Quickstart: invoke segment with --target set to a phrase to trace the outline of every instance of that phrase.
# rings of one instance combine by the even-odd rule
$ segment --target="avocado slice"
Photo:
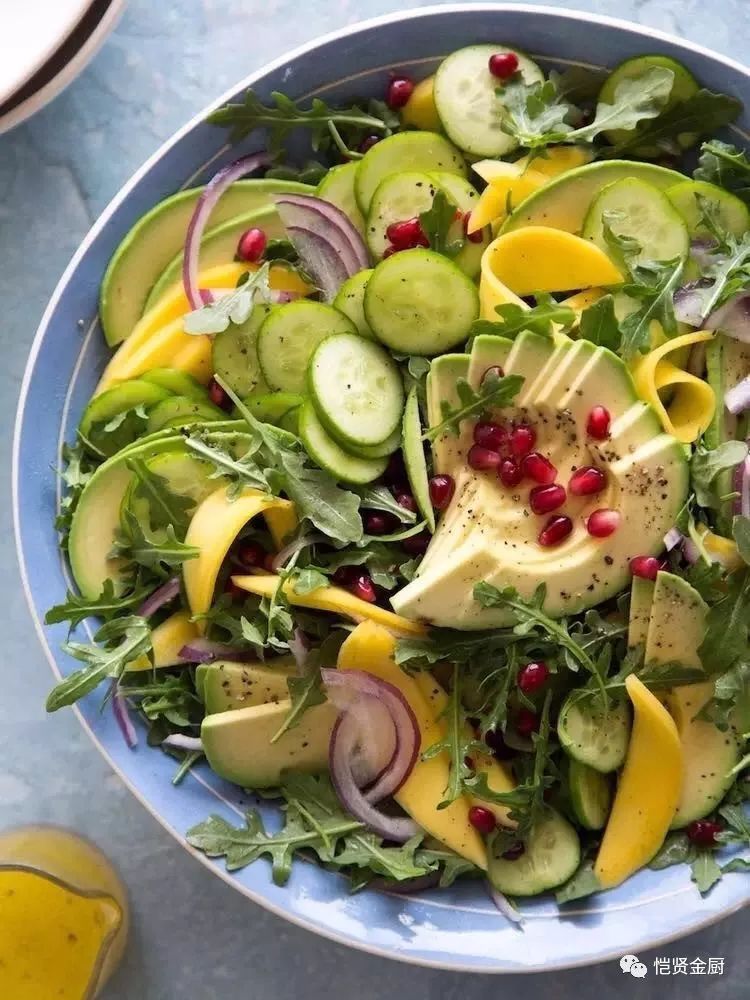
[[[468,379],[470,359],[469,354],[445,354],[433,360],[426,382],[427,412],[430,426],[435,426],[442,418],[441,404],[444,401],[453,408],[459,404],[456,387],[459,379]],[[460,444],[461,438],[446,432],[437,437],[432,443],[434,472],[454,475],[454,468],[462,452]]]
[[[648,631],[652,608],[655,585],[653,581],[634,576],[632,581],[629,613],[628,646],[631,649],[641,646],[645,647],[648,635]]]
[[[201,739],[208,763],[216,774],[225,779],[246,788],[269,788],[279,785],[283,771],[291,769],[297,772],[318,773],[327,770],[330,737],[339,710],[329,702],[309,707],[296,725],[287,731],[275,742],[270,742],[282,725],[291,708],[291,700],[286,700],[207,715],[202,722]]]
[[[113,254],[102,281],[99,310],[106,341],[111,346],[117,345],[128,337],[143,312],[151,289],[184,245],[188,225],[196,204],[204,189],[199,187],[180,192],[165,199],[140,218],[125,236]],[[212,212],[211,220],[213,227],[237,217],[269,206],[274,195],[283,193],[314,194],[314,188],[296,182],[275,180],[255,179],[235,182],[224,194]]]
[[[739,744],[736,733],[732,730],[723,733],[714,724],[695,718],[714,693],[714,681],[708,680],[704,683],[675,687],[666,696],[666,706],[675,720],[682,745],[684,766],[682,791],[671,827],[681,828],[713,811],[723,798],[733,781],[732,769],[739,759]],[[703,668],[697,651],[705,635],[707,607],[698,593],[685,580],[672,574],[660,571],[655,584],[651,616],[649,624],[645,660],[647,665],[678,661],[689,667]]]
[[[226,660],[198,666],[196,670],[196,687],[204,702],[207,715],[270,703],[275,704],[289,697],[287,682],[289,677],[295,675],[295,665],[292,657],[280,657],[267,662],[237,662]]]

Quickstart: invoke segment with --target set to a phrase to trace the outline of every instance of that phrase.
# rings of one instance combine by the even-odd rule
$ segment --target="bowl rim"
[[[378,15],[326,33],[283,53],[238,81],[205,106],[174,132],[133,173],[112,198],[89,229],[61,275],[42,315],[31,345],[19,392],[11,453],[11,500],[15,546],[23,592],[36,634],[54,676],[60,680],[62,676],[33,599],[22,545],[19,497],[20,451],[26,404],[32,377],[48,328],[62,294],[90,245],[138,183],[180,139],[204,121],[207,115],[241,90],[249,88],[268,74],[323,45],[387,24],[451,13],[518,13],[561,17],[574,22],[591,23],[640,35],[648,42],[667,42],[719,63],[750,79],[750,69],[737,60],[674,34],[621,18],[565,7],[552,7],[545,4],[483,3],[436,4]],[[133,796],[185,851],[236,891],[275,916],[333,942],[372,955],[420,967],[463,973],[497,975],[534,974],[580,968],[618,959],[623,952],[622,948],[611,949],[592,957],[554,961],[543,966],[511,969],[499,967],[478,969],[474,966],[450,960],[429,959],[350,938],[273,903],[263,894],[244,885],[188,842],[143,795],[138,788],[118,767],[77,706],[72,705],[79,723],[103,758]],[[749,896],[675,931],[648,938],[639,948],[657,948],[709,927],[749,906]],[[211,156],[212,161],[230,146],[225,145]]]

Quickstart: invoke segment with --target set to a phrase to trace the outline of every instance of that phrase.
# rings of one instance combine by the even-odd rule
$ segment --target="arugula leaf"
[[[387,512],[394,515],[401,523],[412,524],[416,523],[416,514],[399,503],[395,498],[392,492],[385,486],[375,486],[371,485],[357,490],[362,508]]]
[[[697,855],[697,849],[684,832],[669,833],[661,847],[648,866],[651,870],[661,870],[674,865],[692,862]]]
[[[732,530],[733,537],[736,544],[740,556],[746,564],[750,565],[750,518],[736,515],[733,519]]]
[[[92,424],[85,439],[79,430],[79,437],[94,451],[103,458],[113,455],[134,441],[147,431],[148,415],[143,405],[139,405],[120,412],[105,422],[99,422]]]
[[[139,699],[139,707],[149,721],[153,722],[159,719],[165,719],[171,726],[182,729],[200,721],[203,711],[202,703],[196,693],[191,677],[186,670],[177,675],[160,672],[144,684],[142,672],[126,675],[122,679],[119,687],[120,693],[129,698]]]
[[[150,586],[139,586],[122,595],[116,593],[112,579],[107,578],[104,583],[100,595],[93,599],[68,591],[64,603],[53,606],[45,616],[45,624],[53,624],[69,621],[71,629],[90,617],[98,617],[107,622],[122,612],[138,607],[154,589]]]
[[[329,586],[329,580],[326,575],[313,567],[306,567],[306,568],[295,571],[293,575],[293,589],[296,594],[304,595]]]
[[[631,279],[622,286],[622,292],[641,303],[639,307],[629,314],[620,324],[622,338],[620,352],[624,359],[630,360],[639,353],[647,353],[650,348],[652,322],[658,321],[667,337],[674,336],[678,330],[674,313],[673,296],[679,284],[684,262],[677,260],[664,262],[645,261],[632,266]]]
[[[320,668],[314,666],[303,675],[298,677],[292,676],[288,678],[287,685],[291,702],[291,707],[281,726],[269,741],[273,744],[278,741],[283,734],[297,725],[308,708],[326,702],[326,697],[323,687]]]
[[[269,282],[270,264],[267,259],[258,270],[252,273],[248,272],[248,278],[233,291],[200,308],[187,313],[184,318],[183,329],[186,334],[197,335],[211,335],[221,333],[228,329],[230,325],[242,325],[250,318],[256,303],[269,303],[272,299]]]
[[[445,720],[446,734],[444,738],[433,744],[422,753],[422,760],[429,760],[443,753],[447,753],[449,760],[449,776],[443,799],[438,805],[439,809],[446,808],[462,794],[465,780],[473,775],[473,768],[467,764],[467,759],[472,752],[486,750],[485,746],[475,738],[463,707],[461,693],[461,675],[454,664],[452,685],[445,710],[440,717]]]
[[[437,189],[431,207],[419,215],[419,220],[423,231],[429,242],[430,249],[451,258],[455,257],[463,249],[465,242],[463,234],[463,228],[456,227],[456,207],[441,189]]]
[[[726,829],[716,835],[716,840],[723,844],[740,845],[744,847],[750,847],[750,821],[744,808],[738,805],[725,805],[719,809],[719,813],[725,821],[727,825]]]
[[[116,535],[116,540],[111,554],[151,571],[160,578],[165,578],[170,575],[170,571],[182,565],[185,561],[198,557],[201,551],[198,547],[185,544],[178,538],[172,525],[158,531],[153,536],[148,534],[132,511],[125,508],[121,522],[121,526]]]
[[[620,350],[622,337],[619,323],[615,312],[613,295],[609,294],[601,298],[582,312],[579,324],[579,338],[606,348],[616,353]]]
[[[750,859],[740,857],[736,857],[731,859],[723,865],[721,867],[722,874],[735,872],[740,873],[745,873],[750,872]]]
[[[702,88],[687,99],[665,108],[654,118],[644,123],[629,136],[620,140],[610,149],[606,150],[606,155],[615,157],[630,153],[637,156],[643,150],[656,147],[667,155],[681,155],[685,150],[680,140],[689,135],[697,139],[700,135],[711,134],[735,120],[743,110],[741,102],[730,96]]]
[[[92,691],[106,678],[119,678],[129,663],[144,655],[150,655],[152,648],[150,628],[146,620],[135,615],[113,620],[105,625],[94,635],[94,644],[84,644],[77,642],[65,642],[62,647],[64,652],[85,664],[83,668],[76,670],[54,686],[47,699],[46,708],[49,713],[72,704]]]
[[[703,641],[697,650],[705,671],[710,676],[721,674],[732,668],[739,661],[747,659],[750,639],[750,568],[741,573],[735,572],[728,577],[726,596],[710,608],[707,614],[707,626]]]
[[[297,181],[316,187],[327,173],[329,168],[316,160],[309,159],[300,167],[277,163],[266,171],[264,179],[273,179]]]
[[[713,183],[741,198],[746,204],[750,204],[750,162],[745,152],[730,144],[717,140],[713,140],[702,144],[699,165],[694,172],[695,179]]]
[[[691,485],[699,506],[711,509],[718,509],[719,501],[713,484],[718,476],[723,472],[734,469],[737,465],[744,461],[748,454],[748,445],[740,441],[726,441],[714,449],[708,450],[699,442],[692,456],[690,464]]]
[[[568,881],[555,891],[555,900],[560,905],[589,896],[601,890],[601,886],[594,870],[594,864],[592,860],[585,860]]]
[[[330,575],[343,566],[366,566],[374,583],[378,586],[391,590],[397,586],[399,573],[403,575],[403,567],[398,564],[403,558],[403,552],[398,546],[376,541],[361,547],[345,549],[329,553],[321,554],[318,558],[319,565],[314,568],[321,572]]]
[[[67,546],[67,534],[71,526],[73,514],[84,488],[94,473],[96,466],[81,441],[77,441],[75,445],[64,444],[62,450],[63,469],[57,473],[64,483],[65,490],[60,502],[60,508],[55,519],[55,529],[62,534],[60,545],[64,550]]]
[[[555,324],[561,328],[559,332],[566,332],[572,328],[577,317],[572,309],[559,303],[548,293],[541,292],[536,295],[536,305],[530,309],[524,309],[519,305],[511,303],[496,306],[495,310],[501,318],[497,321],[477,320],[473,323],[470,333],[470,337],[487,334],[500,336],[511,339],[526,329],[541,336],[553,337]]]
[[[513,375],[499,377],[490,372],[482,381],[478,389],[474,390],[465,379],[457,379],[456,391],[461,405],[454,408],[445,400],[441,400],[441,421],[428,429],[423,436],[424,440],[432,441],[444,433],[460,434],[460,422],[473,416],[477,416],[492,408],[501,408],[511,404],[520,390],[524,380],[521,376]]]
[[[268,482],[255,457],[259,442],[250,435],[241,436],[231,432],[217,432],[195,427],[185,438],[185,445],[188,450],[213,466],[214,471],[211,478],[227,480],[229,484],[228,497],[235,498],[244,487],[268,491],[269,487]],[[248,442],[248,450],[240,458],[236,458],[231,448],[243,438]]]
[[[457,879],[469,875],[482,875],[481,871],[471,862],[446,848],[419,848],[414,855],[416,864],[427,869],[440,868],[440,879],[438,884],[440,888],[447,888],[454,884]]]
[[[711,722],[722,731],[727,731],[734,725],[742,733],[750,733],[750,662],[739,661],[727,671],[716,678],[713,696],[702,708],[698,717]]]
[[[137,457],[126,459],[126,466],[136,476],[135,496],[147,500],[150,523],[153,529],[173,527],[176,533],[183,539],[191,519],[191,513],[195,506],[194,500],[188,496],[176,494],[170,489],[168,480],[149,469],[143,460]]]
[[[363,534],[362,520],[359,511],[360,499],[354,492],[340,488],[328,472],[308,467],[305,455],[289,451],[279,451],[277,455],[279,463],[277,468],[278,482],[296,506],[299,520],[307,519],[330,539],[346,543],[359,541]]]
[[[702,277],[709,280],[708,286],[700,288],[702,314],[705,319],[722,304],[744,289],[750,280],[750,234],[745,234],[739,239],[721,229],[711,222],[712,215],[704,198],[702,204],[704,209],[701,225],[709,229],[717,241],[717,246],[707,257],[701,271]]]
[[[703,896],[722,878],[722,870],[711,851],[699,851],[691,864],[691,879],[695,882],[699,891]]]

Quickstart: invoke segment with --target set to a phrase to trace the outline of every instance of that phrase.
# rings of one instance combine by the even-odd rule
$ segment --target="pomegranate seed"
[[[500,730],[489,730],[485,735],[485,742],[492,752],[495,757],[503,760],[512,758],[515,752],[507,746]]]
[[[225,391],[216,381],[212,379],[208,388],[209,399],[217,406],[223,409],[227,409],[231,408],[231,400]]]
[[[549,667],[542,661],[528,663],[518,672],[517,683],[520,690],[525,694],[531,694],[540,690],[545,684],[549,676]]]
[[[518,56],[512,52],[494,54],[489,58],[488,67],[491,74],[499,79],[509,79],[518,70],[519,64]]]
[[[587,434],[591,437],[598,440],[604,440],[608,438],[610,431],[611,417],[609,412],[604,406],[596,405],[591,410],[588,416],[587,423]]]
[[[481,806],[473,806],[468,810],[469,821],[476,830],[485,835],[491,834],[496,828],[496,820],[494,814],[488,809]]]
[[[375,603],[377,598],[375,588],[368,574],[363,573],[358,575],[350,586],[351,593],[356,597],[368,603]]]
[[[237,255],[241,260],[249,262],[256,262],[260,260],[266,248],[267,242],[267,238],[265,233],[262,229],[256,228],[251,228],[244,232],[240,238],[237,248]]]
[[[463,228],[465,237],[469,242],[477,244],[482,242],[484,238],[484,230],[481,228],[471,233],[468,232],[468,227],[471,216],[472,213],[470,211],[463,214]]]
[[[588,518],[586,522],[586,526],[588,533],[594,537],[601,538],[607,537],[614,533],[620,525],[621,517],[620,512],[606,508],[601,508],[593,512]]]
[[[585,466],[576,470],[570,478],[568,488],[571,494],[575,496],[585,496],[597,494],[605,488],[606,484],[606,475],[599,469],[592,466]]]
[[[517,841],[502,854],[502,858],[509,861],[515,861],[525,854],[525,846],[522,841]]]
[[[396,489],[401,489],[407,481],[407,476],[402,453],[396,450],[390,457],[383,478],[386,484]]]
[[[716,835],[722,831],[722,825],[718,822],[706,819],[700,819],[692,822],[687,826],[686,831],[688,838],[695,844],[702,847],[711,847],[717,845]]]
[[[531,452],[535,445],[537,436],[535,430],[528,425],[522,424],[515,427],[510,434],[510,444],[511,450],[514,456],[521,458]]]
[[[567,496],[565,488],[558,484],[536,486],[530,491],[529,500],[530,507],[535,514],[546,514],[558,509],[565,503]]]
[[[548,520],[538,537],[538,541],[541,546],[548,547],[554,546],[560,543],[571,534],[573,527],[573,522],[567,515],[555,515]]]
[[[386,103],[391,110],[398,110],[406,105],[414,89],[414,84],[408,77],[394,77],[389,84],[386,93]]]
[[[426,530],[416,535],[406,538],[402,541],[402,545],[406,552],[414,556],[421,556],[426,552],[431,540],[431,535]]]
[[[332,577],[334,584],[343,587],[348,587],[351,585],[358,574],[359,568],[354,566],[344,565],[335,570]]]
[[[468,464],[474,469],[480,471],[484,471],[497,468],[501,461],[501,457],[497,451],[475,444],[470,449],[468,455]]]
[[[448,475],[441,474],[432,477],[429,481],[429,489],[430,497],[433,508],[439,511],[443,511],[449,504],[453,497],[455,490],[455,483],[454,478]]]
[[[364,517],[364,526],[367,533],[371,535],[383,535],[395,530],[398,522],[394,515],[384,512],[367,512]]]
[[[515,727],[520,736],[528,737],[539,728],[540,721],[538,716],[533,712],[525,708],[520,708],[515,719]]]
[[[480,421],[475,425],[473,433],[473,439],[476,444],[482,447],[495,451],[501,450],[507,442],[508,436],[506,429],[498,424],[490,422]]]
[[[638,577],[649,580],[655,581],[661,568],[660,560],[655,557],[649,556],[637,556],[630,560],[629,564],[632,575]]]
[[[278,573],[277,569],[274,565],[275,559],[275,553],[267,553],[263,561],[263,565],[267,572],[272,573]]]
[[[228,578],[224,586],[224,593],[228,595],[232,601],[244,601],[247,597],[247,592],[242,589],[234,583],[232,579]]]
[[[358,148],[358,151],[363,154],[365,153],[381,140],[381,137],[377,135],[369,135],[363,139]]]
[[[499,379],[504,377],[504,369],[500,366],[492,366],[487,368],[482,377],[482,385],[489,378]]]
[[[409,493],[405,491],[398,491],[395,497],[398,505],[411,512],[416,513],[417,509],[417,506],[413,496]]]
[[[413,218],[392,223],[386,228],[386,236],[392,246],[397,250],[411,249],[418,246],[429,247],[429,243],[418,218]]]
[[[538,452],[533,452],[524,457],[521,464],[523,474],[538,483],[545,485],[549,485],[553,483],[557,476],[557,469],[547,458]]]
[[[501,461],[498,470],[498,476],[503,485],[507,487],[515,487],[523,480],[523,473],[520,466],[514,459],[506,458]]]
[[[239,562],[244,566],[251,568],[263,566],[267,553],[265,549],[259,544],[255,542],[247,542],[238,549],[237,556]]]

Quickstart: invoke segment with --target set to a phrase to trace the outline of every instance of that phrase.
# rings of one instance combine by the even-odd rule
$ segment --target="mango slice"
[[[580,322],[582,312],[594,304],[606,294],[605,289],[594,287],[576,293],[560,302],[560,305],[572,309],[576,315],[576,321]]]
[[[401,111],[401,117],[403,124],[412,126],[421,130],[435,132],[440,132],[442,128],[434,100],[434,75],[419,82],[415,87],[408,101]]]
[[[488,184],[493,184],[507,176],[507,167],[512,167],[520,174],[532,170],[549,180],[565,172],[591,162],[594,153],[584,146],[565,146],[551,147],[545,150],[545,155],[537,156],[525,155],[510,165],[503,160],[486,159],[478,161],[472,165],[472,170],[476,173]]]
[[[228,499],[226,487],[222,486],[204,500],[195,510],[186,535],[185,543],[200,548],[200,554],[197,558],[186,561],[183,566],[183,578],[187,599],[193,615],[204,613],[210,608],[219,571],[232,544],[243,527],[256,516],[263,514],[276,546],[280,547],[284,540],[295,528],[297,523],[293,503],[248,487],[234,499]],[[198,628],[203,631],[205,626],[200,622]]]
[[[486,250],[483,259],[483,275],[485,261],[490,272],[517,296],[530,295],[540,291],[556,292],[620,284],[624,277],[606,254],[591,242],[561,230],[540,226],[530,226],[499,236]]]
[[[472,233],[491,223],[496,219],[503,218],[513,210],[527,197],[548,182],[550,178],[532,168],[525,169],[517,163],[507,163],[500,161],[482,161],[474,166],[474,170],[489,183],[472,212],[468,225],[468,232]],[[485,177],[479,167],[485,167]]]
[[[172,615],[152,630],[153,662],[153,668],[160,668],[176,666],[186,662],[179,655],[181,649],[188,643],[198,637],[199,633],[197,625],[190,620],[190,614],[183,610]],[[152,664],[147,656],[142,656],[128,664],[127,671],[140,671],[152,669]]]
[[[665,431],[683,443],[692,443],[703,433],[710,424],[714,414],[716,403],[714,390],[705,381],[683,370],[666,358],[669,354],[712,339],[715,335],[709,331],[698,331],[673,338],[661,344],[631,364],[631,370],[636,388],[641,398],[650,403],[656,411]],[[661,393],[668,393],[672,396],[667,406],[662,402]]]
[[[462,796],[443,809],[437,808],[443,799],[449,776],[449,757],[442,753],[426,761],[418,759],[409,777],[395,797],[398,803],[430,834],[459,854],[486,871],[487,861],[485,845],[469,821],[469,801]],[[415,678],[411,677],[394,662],[395,639],[387,630],[372,622],[364,622],[357,627],[341,647],[337,667],[342,670],[361,670],[390,683],[400,690],[415,713],[421,736],[421,753],[444,737],[445,729],[424,696]]]
[[[480,300],[480,318],[492,321],[498,321],[496,307],[500,305],[513,304],[524,310],[529,310],[529,306],[499,279],[492,269],[488,252],[494,244],[491,244],[482,256],[479,292]]]
[[[740,555],[736,544],[733,540],[712,532],[704,523],[698,523],[697,528],[701,543],[711,560],[718,563],[730,573],[740,569],[746,564]]]
[[[683,768],[683,753],[675,722],[661,703],[634,674],[626,678],[626,688],[634,709],[634,719],[627,756],[613,805],[595,864],[595,874],[603,888],[613,888],[650,861],[659,849],[668,831],[681,795]]]
[[[420,624],[358,598],[345,589],[334,586],[323,587],[311,592],[303,594],[296,593],[293,587],[293,582],[287,581],[282,590],[287,600],[293,605],[340,614],[356,622],[372,621],[397,635],[413,635],[420,636],[426,634],[425,628]],[[232,581],[240,588],[262,597],[271,597],[275,592],[279,583],[279,577],[271,574],[262,575],[234,576]]]

